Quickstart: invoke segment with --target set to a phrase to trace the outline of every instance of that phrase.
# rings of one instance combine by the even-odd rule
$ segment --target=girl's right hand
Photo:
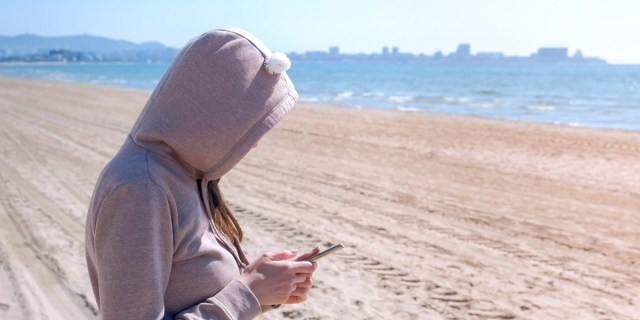
[[[294,252],[284,250],[282,251],[269,252],[263,254],[252,262],[242,271],[239,280],[249,287],[262,305],[275,305],[290,302],[289,296],[297,290],[299,286],[306,287],[308,282],[316,268],[316,264],[306,261],[300,261],[288,260],[296,256]]]

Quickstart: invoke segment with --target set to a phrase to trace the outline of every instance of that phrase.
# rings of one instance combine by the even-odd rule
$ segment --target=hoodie
[[[272,74],[264,65],[273,54],[261,41],[245,31],[220,29],[207,32],[189,42],[177,56],[150,97],[120,150],[105,167],[98,179],[89,208],[86,225],[86,254],[89,276],[102,319],[252,319],[261,313],[261,306],[249,288],[237,279],[240,274],[239,260],[246,260],[239,246],[228,246],[229,240],[215,231],[208,216],[207,182],[220,178],[235,166],[268,130],[278,123],[293,106],[298,96],[286,73]]]

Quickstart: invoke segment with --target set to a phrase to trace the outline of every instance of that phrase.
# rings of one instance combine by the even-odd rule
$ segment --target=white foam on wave
[[[400,103],[404,103],[409,102],[414,98],[411,96],[389,96],[389,100],[393,102]]]
[[[386,95],[382,92],[370,92],[368,91],[361,94],[365,97],[383,97]]]
[[[442,98],[445,102],[450,103],[465,103],[470,102],[470,99],[465,97],[457,97],[445,96]]]
[[[495,107],[495,104],[490,102],[477,102],[479,103],[474,103],[468,104],[473,107],[477,107],[486,109]]]
[[[556,121],[551,122],[555,125],[567,126],[574,127],[583,127],[583,124],[576,122],[568,122]]]
[[[528,105],[526,108],[526,109],[534,111],[552,111],[556,110],[556,107],[552,105]]]
[[[335,97],[336,100],[342,100],[347,99],[353,97],[354,93],[355,92],[349,91],[345,91],[341,93],[340,93],[337,95]]]
[[[446,102],[455,102],[457,101],[455,97],[452,97],[447,96],[443,97],[443,100]]]
[[[94,84],[101,84],[112,85],[125,86],[129,83],[127,80],[123,79],[110,79],[106,77],[103,76],[99,76],[101,77],[91,79],[87,82]],[[69,79],[72,80],[78,80],[76,79]]]
[[[422,111],[418,108],[408,107],[396,107],[396,111],[397,110],[405,112],[417,112]]]

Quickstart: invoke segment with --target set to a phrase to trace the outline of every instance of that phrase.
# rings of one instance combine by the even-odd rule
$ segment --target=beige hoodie
[[[242,30],[215,30],[206,33],[188,43],[172,64],[153,93],[120,150],[103,170],[97,182],[88,213],[86,228],[86,254],[90,278],[102,319],[252,319],[261,313],[259,302],[250,290],[237,279],[240,273],[236,260],[238,252],[228,250],[210,226],[203,196],[199,191],[208,181],[220,178],[238,163],[264,134],[278,122],[294,105],[297,95],[286,73],[271,75],[262,64],[272,53],[257,39]],[[201,186],[196,182],[203,179]]]

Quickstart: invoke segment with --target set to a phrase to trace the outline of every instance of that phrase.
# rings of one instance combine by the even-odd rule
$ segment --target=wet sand
[[[247,234],[243,249],[251,256],[280,247],[306,249],[319,244],[344,243],[348,248],[320,261],[309,302],[264,314],[260,319],[640,319],[640,132],[593,129],[406,112],[353,109],[300,103],[223,181],[221,186]],[[99,171],[120,146],[150,92],[98,86],[0,78],[0,318],[31,319],[96,319],[96,309],[84,263],[84,222],[87,205]]]

